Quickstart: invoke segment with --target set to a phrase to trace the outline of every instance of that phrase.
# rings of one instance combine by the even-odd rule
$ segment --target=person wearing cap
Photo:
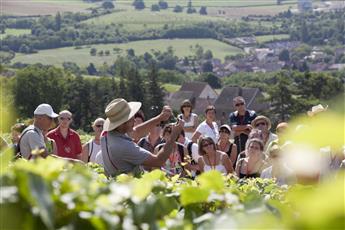
[[[230,140],[231,130],[230,126],[225,124],[226,125],[222,125],[219,129],[219,139],[216,146],[218,148],[216,149],[226,153],[230,159],[234,168],[235,168],[237,159],[237,148],[236,144],[232,143]]]
[[[185,123],[184,128],[186,138],[190,139],[191,141],[192,137],[192,136],[198,126],[198,115],[194,113],[192,113],[192,105],[190,101],[188,100],[184,100],[182,103],[180,108],[181,114],[178,115],[178,119],[184,120]]]
[[[22,133],[18,144],[19,146],[20,155],[24,158],[31,159],[35,157],[32,152],[36,150],[42,151],[41,156],[46,156],[50,154],[46,147],[43,131],[48,131],[51,126],[52,126],[54,117],[55,119],[59,115],[55,113],[52,108],[49,104],[41,104],[34,110],[34,120],[33,125],[28,126]]]
[[[128,134],[131,133],[137,136],[141,136],[144,135],[155,126],[164,121],[168,120],[172,113],[171,108],[167,106],[164,106],[162,112],[155,117],[139,125],[133,130],[134,124],[134,116],[141,106],[141,102],[128,102],[124,99],[118,98],[110,102],[105,109],[106,118],[103,129],[108,133],[101,138],[101,144],[103,163],[106,175],[109,176],[114,176],[123,173],[133,173],[142,172],[142,166],[149,167],[162,167],[170,155],[174,143],[178,135],[183,128],[185,122],[181,121],[172,127],[171,139],[167,141],[164,147],[156,155],[138,146]]]
[[[72,122],[72,114],[69,110],[64,110],[59,113],[59,126],[54,129],[50,131],[46,136],[54,140],[55,140],[57,146],[58,152],[58,156],[65,158],[74,159],[80,159],[81,157],[82,147],[79,135],[77,132],[70,128],[70,126]]]
[[[81,160],[86,163],[91,162],[97,163],[96,162],[96,156],[99,151],[101,151],[100,137],[103,129],[104,121],[106,121],[102,118],[97,118],[92,124],[93,132],[94,130],[95,137],[93,138],[83,145],[82,150]]]
[[[239,153],[245,150],[246,143],[248,138],[248,134],[249,134],[252,128],[251,123],[255,118],[257,116],[255,111],[253,110],[247,110],[246,108],[246,104],[244,98],[240,96],[238,96],[233,99],[233,105],[235,109],[235,111],[229,114],[229,122],[230,126],[234,133],[234,141],[237,146],[237,152]]]
[[[271,122],[269,118],[265,116],[259,115],[261,116],[257,116],[252,122],[252,127],[258,129],[262,131],[263,140],[264,146],[264,153],[267,157],[268,154],[266,153],[267,149],[271,142],[277,140],[278,138],[278,136],[270,131],[271,127]]]

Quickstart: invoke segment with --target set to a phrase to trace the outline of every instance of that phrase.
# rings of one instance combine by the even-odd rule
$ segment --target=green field
[[[0,34],[0,38],[2,39],[9,35],[17,36],[27,34],[31,34],[31,30],[29,29],[12,29],[8,28],[6,29],[4,34]]]
[[[181,25],[185,25],[195,23],[206,22],[204,21],[224,20],[221,18],[207,16],[203,16],[196,14],[189,15],[185,13],[175,13],[167,11],[156,12],[152,12],[148,10],[143,10],[141,11],[125,11],[115,12],[111,14],[106,15],[84,21],[84,23],[90,24],[101,25],[114,23],[117,24],[122,24],[125,29],[130,31],[137,30],[142,30],[152,28],[162,28],[165,24],[178,26]]]
[[[255,37],[258,43],[263,43],[272,41],[276,40],[280,40],[289,39],[289,34],[278,34],[276,35],[269,35],[257,36]]]
[[[12,61],[12,63],[19,62],[31,64],[38,63],[55,65],[60,66],[62,63],[67,61],[74,62],[81,66],[86,66],[91,62],[98,66],[103,64],[105,62],[109,64],[113,63],[118,56],[122,55],[126,55],[126,50],[131,48],[135,50],[135,55],[141,55],[147,52],[151,52],[155,50],[164,51],[170,46],[174,49],[176,56],[181,57],[189,56],[194,54],[190,47],[198,44],[206,50],[208,49],[212,51],[214,56],[223,60],[226,55],[234,55],[242,52],[242,50],[213,39],[162,39],[160,40],[153,40],[139,41],[121,44],[110,44],[85,46],[81,49],[76,49],[73,47],[45,50],[43,50],[35,54],[16,54],[16,57]],[[103,50],[103,51],[110,50],[110,56],[90,56],[90,48],[96,48],[97,52]],[[118,49],[115,53],[114,48]]]
[[[167,92],[172,93],[177,92],[181,87],[181,85],[172,84],[166,83],[167,84],[163,84],[162,86]]]
[[[276,5],[277,1],[275,0],[193,0],[192,2],[192,6],[197,7],[203,6],[210,7],[240,7],[255,6],[259,6]],[[188,0],[166,0],[167,4],[168,2],[169,7],[173,7],[177,5],[181,6],[186,7],[188,3]],[[150,7],[153,4],[157,4],[158,0],[144,0],[146,7]],[[131,5],[133,1],[125,0],[121,0],[117,1],[119,5]],[[295,3],[298,1],[296,0],[286,0],[288,1],[283,1],[282,4],[290,4]]]

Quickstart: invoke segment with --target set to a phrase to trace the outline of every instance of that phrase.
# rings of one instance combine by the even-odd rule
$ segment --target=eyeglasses
[[[235,104],[236,107],[242,106],[246,103],[242,102],[240,103]]]
[[[266,126],[268,124],[264,122],[260,122],[262,123],[258,123],[257,122],[256,127],[261,126]]]
[[[214,144],[210,143],[206,143],[202,145],[202,147],[206,147]]]
[[[228,130],[222,129],[218,131],[220,132],[218,133],[225,133],[230,134],[230,132]]]
[[[69,117],[59,117],[60,120],[71,120],[71,118]]]

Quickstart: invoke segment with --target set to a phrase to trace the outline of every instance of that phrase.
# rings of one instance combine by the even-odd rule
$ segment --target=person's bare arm
[[[83,162],[87,163],[88,161],[88,151],[89,153],[88,143],[84,144],[82,147],[81,158],[80,158]]]
[[[223,158],[222,157],[222,162],[226,169],[228,174],[231,173],[235,172],[234,171],[233,166],[232,168],[232,163],[230,159],[227,154],[223,153],[225,154],[222,154]]]
[[[160,124],[160,122],[168,120],[172,114],[172,111],[170,107],[168,106],[164,106],[161,113],[155,117],[154,117],[147,121],[134,127],[131,136],[133,139],[137,139],[137,140],[147,135],[148,134],[150,130],[152,130],[155,126]]]
[[[237,160],[238,155],[237,150],[237,145],[235,144],[232,145],[231,153],[231,157],[230,159],[232,163],[236,162]]]
[[[201,135],[201,133],[197,131],[195,131],[192,137],[192,141],[193,143],[197,143],[197,141]]]
[[[232,125],[231,128],[235,133],[235,136],[237,136],[241,134],[242,133],[244,133],[248,135],[252,129],[252,126],[248,124],[246,125]]]
[[[204,162],[202,158],[203,157],[199,157],[198,162],[199,170],[201,173],[204,172]]]
[[[166,161],[171,153],[173,148],[173,144],[174,144],[176,139],[183,129],[184,123],[182,120],[179,120],[177,124],[173,126],[172,130],[171,137],[157,154],[157,155],[150,154],[149,156],[143,163],[144,166],[155,167],[161,167]]]

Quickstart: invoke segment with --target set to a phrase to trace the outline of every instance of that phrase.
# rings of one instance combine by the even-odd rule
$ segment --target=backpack
[[[22,158],[22,155],[20,151],[20,143],[22,138],[28,131],[32,131],[33,130],[38,134],[39,134],[38,130],[35,128],[31,129],[29,129],[25,130],[21,136],[20,137],[17,144],[14,147],[15,159]]]

